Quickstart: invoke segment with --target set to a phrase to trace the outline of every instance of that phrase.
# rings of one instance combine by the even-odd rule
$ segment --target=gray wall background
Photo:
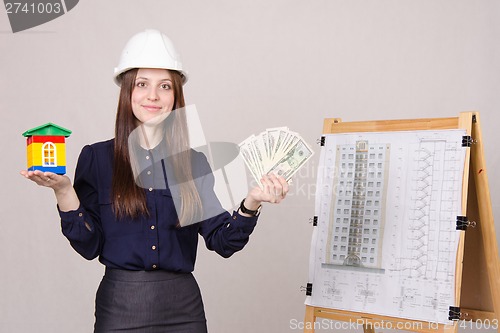
[[[104,268],[95,260],[89,263],[73,251],[61,233],[53,195],[49,189],[38,188],[17,174],[25,167],[25,139],[20,135],[23,131],[50,121],[75,131],[68,141],[68,174],[72,179],[77,157],[83,145],[112,137],[118,90],[111,78],[124,44],[132,34],[149,27],[163,30],[174,42],[191,77],[185,89],[187,104],[196,104],[208,140],[237,142],[268,127],[287,126],[302,135],[318,153],[295,180],[287,200],[278,206],[265,205],[258,225],[246,249],[226,261],[201,246],[195,272],[202,289],[210,332],[294,332],[291,321],[302,321],[304,314],[304,293],[299,288],[306,284],[312,228],[308,220],[314,213],[314,190],[319,147],[314,143],[321,133],[324,117],[339,117],[346,121],[457,116],[461,111],[480,110],[497,236],[500,240],[500,185],[500,157],[498,153],[500,111],[500,0],[443,0],[427,1],[405,0],[227,1],[82,0],[71,12],[53,21],[25,32],[12,34],[5,11],[0,10],[0,93],[2,164],[0,252],[0,332],[91,332],[93,323],[93,301]]]

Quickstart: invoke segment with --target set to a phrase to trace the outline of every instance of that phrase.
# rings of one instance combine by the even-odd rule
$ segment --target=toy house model
[[[23,132],[23,136],[27,138],[27,163],[28,171],[40,170],[52,172],[58,174],[66,174],[66,155],[65,138],[70,136],[72,132],[69,130],[52,123],[48,123]]]

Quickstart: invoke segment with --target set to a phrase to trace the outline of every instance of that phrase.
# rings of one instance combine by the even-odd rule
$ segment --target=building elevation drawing
[[[463,130],[451,130],[331,134],[326,135],[321,151],[318,172],[315,212],[317,224],[314,228],[310,255],[309,282],[312,286],[311,295],[306,297],[306,304],[315,306],[446,324],[451,323],[448,319],[449,307],[455,305],[456,280],[455,276],[460,232],[456,230],[457,217],[462,213],[462,189],[466,148],[462,146]]]

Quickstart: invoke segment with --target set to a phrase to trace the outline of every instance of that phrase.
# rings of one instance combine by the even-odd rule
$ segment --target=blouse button
[[[149,190],[150,192],[153,191],[153,188],[150,187]]]
[[[80,212],[78,215],[80,217],[84,216],[82,215],[84,214]]]
[[[149,156],[145,156],[147,157],[145,158],[149,160],[150,157]]]
[[[155,228],[155,226],[153,224],[150,228],[152,229],[150,230],[154,230]]]
[[[151,171],[147,171],[147,175],[151,175]]]
[[[152,265],[152,268],[155,269],[157,268],[157,265]]]
[[[156,250],[156,246],[153,245],[152,248],[152,250]]]

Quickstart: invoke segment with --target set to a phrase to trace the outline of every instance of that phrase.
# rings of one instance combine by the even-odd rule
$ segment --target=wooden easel
[[[466,232],[462,232],[457,253],[456,282],[456,299],[460,301],[460,317],[466,325],[462,327],[477,328],[486,326],[488,322],[493,328],[495,319],[500,326],[500,264],[485,161],[480,121],[478,112],[461,112],[459,117],[426,119],[359,122],[343,122],[336,118],[328,118],[324,120],[323,134],[358,132],[380,132],[414,130],[465,129],[473,141],[467,153],[464,170],[462,204],[463,210],[462,215],[467,217],[471,224],[476,224],[476,228],[468,228]],[[317,317],[341,321],[353,322],[363,325],[364,333],[375,333],[374,327],[379,327],[384,323],[392,323],[394,328],[399,323],[406,323],[415,332],[458,332],[458,321],[451,325],[438,324],[430,328],[428,323],[399,318],[310,306],[306,306],[304,325],[304,333],[313,333]]]

